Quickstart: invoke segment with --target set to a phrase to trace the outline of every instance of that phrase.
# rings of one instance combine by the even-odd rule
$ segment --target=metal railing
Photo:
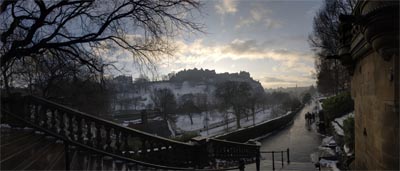
[[[281,160],[281,166],[283,169],[284,163],[284,153],[286,153],[287,163],[288,165],[290,162],[290,151],[288,147],[286,150],[278,151],[260,151],[260,156],[263,153],[270,153],[272,156],[272,170],[275,170],[275,154],[280,154]]]

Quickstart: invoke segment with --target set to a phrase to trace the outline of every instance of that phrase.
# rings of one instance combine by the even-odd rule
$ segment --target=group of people
[[[307,112],[305,115],[305,118],[308,124],[310,124],[315,121],[315,113],[311,113]]]

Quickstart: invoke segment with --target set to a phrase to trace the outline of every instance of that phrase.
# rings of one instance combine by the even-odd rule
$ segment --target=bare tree
[[[253,121],[253,125],[255,125],[255,114],[264,110],[264,108],[262,107],[260,108],[263,102],[265,94],[265,92],[259,92],[253,91],[247,101],[248,109],[250,110],[252,117]]]
[[[160,110],[164,120],[167,121],[167,117],[169,113],[175,112],[177,104],[175,96],[171,90],[166,88],[162,89],[155,89],[151,95],[151,98],[154,104],[154,107]]]
[[[251,94],[252,88],[247,82],[227,81],[217,86],[215,97],[219,100],[220,104],[219,105],[221,110],[226,111],[228,114],[228,110],[232,109],[232,113],[236,116],[236,120],[237,128],[241,128],[240,121],[242,115],[246,113],[247,107],[247,102],[249,99]]]
[[[170,46],[170,38],[174,37],[181,31],[201,31],[201,26],[192,20],[194,9],[200,8],[200,3],[195,0],[120,0],[116,1],[102,0],[95,1],[91,0],[69,0],[55,1],[33,0],[2,0],[0,8],[0,38],[1,46],[0,53],[4,87],[9,87],[9,82],[15,61],[27,58],[37,59],[48,57],[42,54],[63,54],[62,60],[72,60],[95,71],[103,73],[103,64],[111,62],[105,56],[105,50],[125,50],[131,53],[135,62],[141,66],[151,68],[155,58],[161,54],[170,54],[174,48]]]

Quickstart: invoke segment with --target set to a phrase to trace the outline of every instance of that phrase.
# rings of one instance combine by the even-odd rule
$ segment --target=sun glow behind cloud
[[[307,36],[311,32],[313,12],[317,10],[319,5],[318,1],[249,1],[222,0],[218,1],[204,1],[204,21],[207,28],[205,34],[191,35],[190,38],[180,37],[170,40],[171,46],[176,47],[175,51],[172,56],[161,56],[156,60],[160,76],[174,71],[176,72],[184,69],[201,68],[215,70],[218,72],[231,72],[248,71],[254,79],[259,80],[265,88],[304,86],[315,84],[315,80],[312,76],[314,72],[314,60],[307,42]],[[132,56],[124,52],[116,52],[111,54],[110,59],[121,61],[119,65],[125,66],[134,77],[139,75],[130,62]]]

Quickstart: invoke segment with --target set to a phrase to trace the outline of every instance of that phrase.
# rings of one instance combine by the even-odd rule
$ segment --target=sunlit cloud
[[[270,49],[266,47],[261,43],[254,40],[244,40],[236,39],[231,42],[226,44],[208,45],[204,43],[202,39],[199,39],[191,43],[185,43],[182,41],[177,41],[176,44],[177,50],[171,58],[166,58],[161,62],[160,67],[180,69],[186,66],[192,68],[195,66],[204,66],[205,64],[221,62],[223,59],[240,60],[255,60],[268,59],[276,62],[278,64],[270,70],[274,72],[286,73],[290,72],[301,73],[304,75],[310,75],[314,70],[313,66],[310,66],[313,60],[312,55],[307,53],[292,51],[285,49]],[[237,65],[232,65],[229,67],[233,68]]]
[[[255,59],[271,59],[277,61],[283,62],[289,67],[294,66],[297,62],[301,61],[312,62],[313,60],[311,54],[305,53],[300,52],[290,51],[286,49],[270,49],[264,46],[260,43],[255,40],[244,40],[236,39],[231,42],[227,44],[213,45],[208,45],[204,44],[202,39],[198,39],[192,43],[186,44],[181,41],[176,42],[178,49],[174,55],[176,60],[188,63],[195,64],[201,64],[207,61],[212,61],[216,62],[226,58],[233,59],[233,60],[244,59],[254,60]]]
[[[260,83],[266,88],[288,87],[301,86],[307,86],[315,83],[315,80],[311,78],[313,77],[307,75],[305,76],[285,75],[279,75],[275,76],[270,75],[266,76],[265,76],[259,79]]]
[[[237,8],[238,2],[237,0],[220,0],[222,1],[217,1],[219,2],[215,5],[215,9],[216,9],[218,13],[223,15],[226,14],[230,14],[235,13],[237,12]]]
[[[279,20],[272,19],[271,15],[273,12],[272,10],[264,8],[259,6],[255,6],[255,7],[251,9],[248,16],[247,17],[243,17],[241,16],[235,27],[235,29],[240,29],[245,27],[249,27],[253,25],[260,24],[266,28],[269,29],[274,29],[282,27],[282,22],[278,21]]]

